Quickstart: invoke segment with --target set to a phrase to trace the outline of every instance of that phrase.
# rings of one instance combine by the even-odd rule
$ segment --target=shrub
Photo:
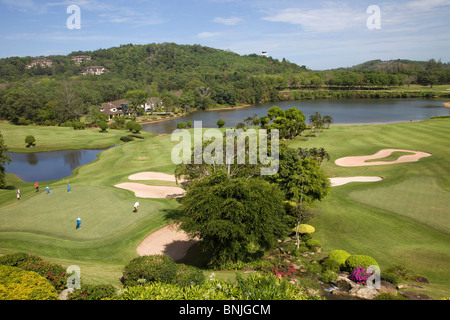
[[[177,266],[173,259],[166,255],[148,255],[133,259],[125,266],[121,280],[124,286],[135,286],[139,284],[146,284],[153,281],[168,283],[171,283],[177,274]]]
[[[72,122],[72,126],[74,129],[75,130],[84,130],[86,125],[84,125],[86,124],[80,121],[74,121],[76,122]]]
[[[133,141],[134,139],[133,137],[127,136],[123,136],[119,138],[121,139],[120,140],[124,142],[126,142]]]
[[[398,285],[400,280],[399,276],[393,273],[389,272],[382,272],[380,275],[380,279],[388,282],[396,286]]]
[[[27,147],[34,146],[35,144],[35,140],[34,136],[30,135],[28,135],[27,137],[26,135],[25,142],[26,144],[27,142]]]
[[[101,132],[106,132],[107,128],[108,130],[108,125],[105,121],[101,121],[103,122],[100,122],[99,127],[101,130]]]
[[[187,126],[187,124],[183,122],[179,122],[178,124],[177,122],[177,129],[185,129]]]
[[[137,123],[134,123],[133,128],[133,132],[135,133],[139,133],[142,129],[142,128],[141,124]]]
[[[182,264],[178,264],[175,278],[172,281],[172,283],[178,286],[182,287],[192,285],[200,285],[204,282],[205,278],[204,274],[202,270],[196,267],[188,265]]]
[[[126,127],[129,131],[133,131],[134,126],[135,122],[133,121],[129,121],[126,123]]]
[[[325,259],[321,264],[324,270],[328,270],[336,272],[340,271],[341,267],[339,262],[335,260],[331,259],[327,258],[329,259]]]
[[[28,125],[32,122],[31,121],[21,117],[21,118],[18,119],[17,124],[20,125]]]
[[[22,269],[29,271],[33,271],[37,273],[47,279],[54,288],[59,292],[65,289],[67,281],[68,276],[66,276],[65,271],[63,267],[57,264],[53,264],[45,261],[40,258],[34,258],[21,261],[16,266]]]
[[[338,276],[336,272],[328,269],[329,270],[324,270],[319,277],[319,280],[325,283],[332,282],[336,281],[338,278]]]
[[[0,257],[0,265],[13,266],[17,267],[18,264],[22,261],[28,260],[31,259],[39,259],[24,253],[15,253],[11,254],[8,254]]]
[[[192,126],[192,122],[190,120],[186,123],[186,127],[191,128]]]
[[[296,270],[295,270],[293,265],[284,261],[280,259],[272,260],[262,258],[266,263],[261,266],[260,270],[266,273],[272,274],[280,278],[285,278],[289,280],[295,279],[297,277],[296,274]]]
[[[218,127],[221,128],[225,125],[226,122],[222,119],[219,119],[217,122]]]
[[[307,240],[306,243],[307,247],[311,249],[314,248],[322,247],[322,243],[318,240],[310,239],[311,240]]]
[[[301,234],[310,234],[315,232],[315,228],[313,226],[306,224],[300,224],[300,225],[293,228],[293,231],[296,232],[298,231]]]
[[[93,300],[112,299],[116,297],[116,291],[112,285],[81,285],[81,288],[69,294],[68,299],[71,300]]]
[[[377,265],[378,267],[378,263],[372,257],[365,255],[350,255],[345,261],[345,266],[347,270],[347,271],[352,272],[360,266],[366,268],[367,268],[372,265]]]
[[[347,258],[351,256],[350,254],[343,250],[334,250],[329,253],[328,258],[329,260],[333,260],[339,263],[340,269],[344,269],[345,267],[345,262],[347,259]]]
[[[54,287],[53,288],[49,281],[35,272],[23,270],[19,268],[10,266],[0,266],[0,300],[57,300],[57,293]]]
[[[366,268],[361,266],[357,266],[354,270],[353,268],[352,274],[348,278],[359,285],[365,285],[367,284],[367,280],[370,276],[371,274],[367,272]]]

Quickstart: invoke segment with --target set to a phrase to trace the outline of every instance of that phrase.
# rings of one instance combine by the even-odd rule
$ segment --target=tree
[[[305,149],[299,148],[298,150],[298,154],[301,159],[311,158],[318,162],[320,166],[324,159],[328,160],[327,161],[331,158],[330,157],[327,151],[322,147],[321,148],[317,148]]]
[[[300,202],[300,201],[312,204],[314,201],[323,199],[331,190],[330,182],[325,173],[321,170],[318,162],[310,158],[306,158],[302,159],[299,155],[297,150],[288,147],[284,144],[280,144],[279,161],[279,168],[277,174],[264,176],[266,180],[276,183],[285,194],[287,200]]]
[[[28,135],[27,137],[26,135],[25,142],[28,145],[26,146],[27,148],[35,145],[35,140],[34,136],[30,135]]]
[[[125,95],[125,99],[129,101],[129,106],[133,112],[136,117],[138,113],[138,108],[139,108],[146,103],[147,99],[150,97],[150,93],[148,91],[144,90],[129,90]]]
[[[251,256],[252,246],[260,250],[265,250],[273,248],[280,237],[286,234],[287,228],[284,222],[284,211],[283,202],[284,196],[277,186],[259,178],[251,179],[238,178],[232,179],[224,171],[220,171],[215,174],[195,183],[189,189],[181,201],[180,210],[183,214],[180,220],[182,229],[193,237],[197,236],[201,240],[199,243],[202,249],[210,254],[209,266],[219,266],[229,262],[236,262]]]
[[[323,122],[325,125],[326,123],[329,129],[330,125],[334,122],[334,119],[329,115],[325,115],[322,120],[323,120]]]
[[[82,113],[82,100],[75,91],[72,83],[65,82],[62,85],[57,94],[57,98],[54,105],[54,113],[56,120],[62,123],[74,120],[79,118]]]
[[[221,128],[225,125],[225,121],[223,119],[219,119],[217,122],[218,127]]]
[[[187,125],[187,124],[183,122],[179,122],[178,124],[177,122],[177,129],[185,129]]]
[[[6,171],[5,165],[7,166],[8,165],[12,162],[11,158],[7,155],[8,149],[4,142],[2,133],[0,131],[0,188],[4,188],[6,184],[5,177],[5,169]]]
[[[108,127],[108,123],[107,125],[106,121],[101,121],[103,122],[100,122],[99,126],[101,130],[101,132],[106,132],[106,131]]]
[[[301,134],[306,127],[305,121],[305,117],[302,111],[295,107],[286,110],[283,116],[278,115],[273,122],[269,127],[269,129],[279,129],[279,137],[282,139],[291,139]]]
[[[141,124],[137,123],[134,123],[133,126],[133,132],[137,134],[141,132],[140,131],[142,130],[142,128]]]

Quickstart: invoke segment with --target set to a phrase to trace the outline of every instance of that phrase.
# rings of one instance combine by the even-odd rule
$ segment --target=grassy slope
[[[352,254],[365,254],[373,256],[384,268],[394,265],[401,265],[416,273],[425,275],[431,282],[429,294],[437,298],[450,295],[450,280],[447,273],[450,268],[449,206],[450,192],[450,144],[448,138],[450,134],[450,119],[439,119],[420,122],[359,126],[335,126],[320,133],[319,137],[308,140],[303,138],[297,139],[290,144],[294,147],[324,147],[331,154],[331,161],[323,163],[323,167],[330,176],[382,176],[385,180],[375,183],[355,183],[333,188],[332,192],[320,205],[322,213],[316,224],[317,235],[327,250],[343,249]],[[378,166],[346,168],[336,166],[333,161],[343,156],[358,155],[369,155],[385,148],[397,148],[428,152],[433,153],[431,157],[422,159],[418,162]]]
[[[14,198],[15,190],[0,190],[0,202],[2,206],[0,213],[0,252],[17,251],[29,252],[47,258],[51,261],[59,262],[66,266],[73,264],[82,266],[83,279],[89,283],[109,282],[118,286],[122,268],[126,262],[137,256],[136,247],[145,236],[171,221],[167,217],[167,212],[178,204],[176,200],[164,199],[140,199],[140,210],[138,216],[132,212],[133,205],[136,199],[133,193],[113,187],[117,183],[125,181],[130,174],[142,171],[159,171],[172,174],[174,167],[170,159],[170,136],[156,137],[148,134],[146,139],[138,140],[102,152],[97,160],[75,170],[70,179],[72,192],[68,194],[65,187],[66,179],[48,182],[51,189],[50,195],[46,195],[44,189],[36,194],[32,184],[21,181],[13,175],[7,175],[9,183],[21,187],[22,198],[19,202]],[[17,130],[17,127],[5,127],[4,134],[6,145],[10,145],[8,129]],[[79,215],[82,219],[82,230],[75,230],[75,220]],[[50,150],[57,145],[48,144]],[[126,134],[122,130],[119,136]]]

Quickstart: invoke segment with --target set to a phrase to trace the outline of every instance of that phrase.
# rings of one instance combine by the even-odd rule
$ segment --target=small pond
[[[94,161],[99,153],[108,149],[95,150],[81,149],[79,150],[68,150],[45,152],[23,153],[7,153],[12,160],[12,162],[6,169],[6,173],[16,174],[21,179],[27,182],[34,182],[56,180],[70,176],[75,168]]]

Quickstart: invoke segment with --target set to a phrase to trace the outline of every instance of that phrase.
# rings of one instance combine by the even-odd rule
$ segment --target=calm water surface
[[[98,154],[107,149],[97,150],[92,150],[83,149],[79,150],[68,150],[47,152],[25,153],[7,153],[12,160],[12,162],[6,169],[6,173],[16,174],[19,178],[25,181],[30,182],[56,180],[70,176],[75,168],[93,161],[96,159]]]
[[[424,120],[434,116],[446,115],[450,115],[450,108],[443,107],[443,101],[420,99],[382,99],[378,100],[370,99],[344,99],[340,100],[325,100],[293,101],[259,104],[245,108],[227,110],[197,111],[179,119],[163,121],[154,123],[144,124],[143,128],[145,131],[157,133],[170,133],[174,131],[178,122],[197,121],[202,121],[202,127],[217,127],[216,123],[218,119],[222,118],[226,122],[225,127],[235,127],[238,123],[243,121],[246,117],[256,115],[261,116],[266,115],[269,108],[275,105],[284,110],[295,106],[305,114],[307,123],[311,114],[318,112],[323,116],[328,115],[332,116],[334,120],[334,124],[359,124],[382,123],[413,121]]]

